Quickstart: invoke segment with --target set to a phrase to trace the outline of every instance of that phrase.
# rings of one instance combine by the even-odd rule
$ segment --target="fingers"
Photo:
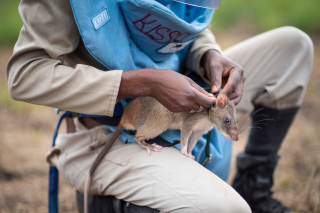
[[[206,90],[205,90],[192,80],[188,78],[189,80],[190,85],[201,93],[209,97],[214,97],[213,94],[208,93]]]
[[[238,105],[241,100],[242,96],[242,93],[240,96],[235,99],[232,100],[232,102],[236,105]]]
[[[193,90],[188,96],[188,101],[184,102],[186,103],[181,105],[183,105],[181,111],[188,112],[188,113],[191,111],[197,112],[201,106],[205,108],[209,108],[210,107],[215,103],[216,99],[213,95],[209,97],[195,89],[194,87]]]
[[[229,59],[228,59],[215,51],[208,51],[205,55],[205,68],[207,76],[210,80],[212,93],[217,93],[220,89],[223,82],[224,88],[221,93],[225,94],[226,96],[236,104],[240,102],[242,95],[245,80],[242,67],[237,64]],[[225,83],[225,78],[227,80]]]
[[[240,81],[239,82],[239,83],[234,92],[229,95],[229,98],[236,106],[241,100],[244,88],[244,84],[246,79],[243,75]]]
[[[200,109],[198,108],[201,106],[207,108],[211,107],[215,102],[215,99],[213,95],[207,92],[201,87],[193,81],[192,80],[188,78],[189,80],[190,85],[192,86],[194,90],[194,94],[192,94],[193,98],[193,102],[194,101],[196,102],[192,105],[192,109],[190,109],[190,111],[192,110],[196,111]]]
[[[198,104],[195,102],[191,104],[189,109],[188,107],[186,110],[186,112],[190,113],[188,112],[192,112],[192,113],[197,111],[199,109],[200,105],[201,104]]]
[[[211,107],[215,103],[215,99],[213,95],[207,92],[197,84],[189,78],[177,73],[170,78],[164,81],[160,84],[164,88],[159,92],[154,94],[154,98],[172,112],[183,112],[198,111],[200,106],[207,108]]]
[[[227,95],[230,100],[233,100],[234,103],[237,104],[240,102],[243,90],[243,89],[245,78],[243,74],[243,70],[240,66],[236,66],[231,68],[224,73],[223,74],[224,76],[229,75],[228,81],[227,82],[225,86],[221,92],[222,93],[226,95]]]
[[[221,86],[222,78],[223,67],[220,65],[215,64],[211,63],[211,65],[210,63],[206,69],[207,71],[207,76],[210,78],[211,84],[212,93],[216,93],[220,90]]]
[[[224,69],[223,66],[223,61],[225,61],[225,57],[223,57],[218,51],[212,50],[210,50],[206,52],[205,57],[205,65],[204,65],[206,72],[207,77],[208,77],[211,83],[211,89],[212,93],[215,93],[219,91],[221,87],[222,77],[222,73]]]
[[[199,106],[204,106],[202,107],[208,108],[212,106],[215,102],[216,98],[214,98],[214,96],[209,97],[203,94],[196,90],[195,89],[196,94],[195,99],[196,102],[198,107],[194,110],[198,110],[199,108]]]

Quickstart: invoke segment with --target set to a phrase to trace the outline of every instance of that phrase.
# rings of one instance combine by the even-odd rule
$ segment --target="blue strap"
[[[59,175],[58,171],[56,167],[50,166],[49,173],[49,207],[48,212],[51,213],[58,213],[58,191]]]
[[[59,188],[58,190],[59,175],[58,171],[56,167],[50,166],[49,175],[49,198],[48,203],[49,201],[49,207],[48,212],[51,213],[58,213],[58,194]],[[58,134],[58,131],[61,123],[63,119],[68,117],[72,117],[72,112],[68,111],[66,111],[60,118],[56,126],[53,137],[52,146],[53,148],[55,145],[55,141]]]

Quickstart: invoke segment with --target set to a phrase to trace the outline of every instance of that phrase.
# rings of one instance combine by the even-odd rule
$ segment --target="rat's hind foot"
[[[156,150],[160,151],[163,147],[159,145],[158,145],[155,143],[152,144],[152,145]]]
[[[160,152],[160,151],[162,148],[163,147],[156,144],[155,143],[151,145],[144,142],[145,141],[137,138],[135,138],[135,141],[143,148],[147,149],[149,157],[151,155],[151,151],[153,151]]]
[[[191,154],[188,153],[184,151],[181,151],[181,154],[185,156],[194,160],[195,160],[195,157]]]

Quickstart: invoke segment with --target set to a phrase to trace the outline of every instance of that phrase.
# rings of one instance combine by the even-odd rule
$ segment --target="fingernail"
[[[212,88],[212,91],[216,91],[217,90],[217,86],[214,85]]]

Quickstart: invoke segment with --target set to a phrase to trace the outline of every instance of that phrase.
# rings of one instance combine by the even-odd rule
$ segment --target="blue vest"
[[[85,47],[94,58],[111,70],[130,70],[146,68],[167,69],[179,72],[182,63],[193,40],[204,30],[210,25],[214,10],[186,5],[169,0],[70,0],[74,16]],[[211,140],[211,147],[212,160],[206,167],[221,178],[226,180],[228,176],[230,163],[232,145],[230,140],[225,139],[217,130],[213,130]],[[205,157],[205,153],[206,135],[204,135],[195,146],[193,154],[198,162],[202,161]],[[176,140],[180,140],[180,131],[173,130],[169,130],[159,135],[164,139],[170,142]],[[128,131],[124,131],[120,136],[121,140],[127,142],[134,142],[134,136]],[[122,107],[116,106],[115,115],[122,114]],[[126,100],[122,100],[122,104],[126,105]],[[116,127],[109,126],[113,131]],[[180,143],[175,147],[180,149]]]

